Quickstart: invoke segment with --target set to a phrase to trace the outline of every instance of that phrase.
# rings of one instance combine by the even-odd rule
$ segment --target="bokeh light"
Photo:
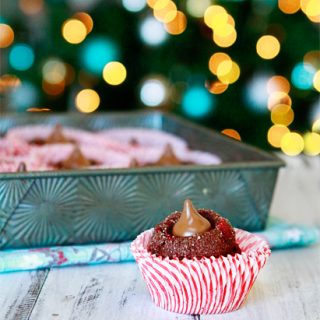
[[[286,126],[277,124],[269,128],[267,136],[268,141],[273,147],[280,148],[281,144],[281,141],[284,135],[289,132],[289,130]]]
[[[309,132],[304,135],[304,153],[308,155],[313,156],[320,154],[320,134],[313,132]]]
[[[171,21],[170,22],[165,24],[164,26],[167,32],[173,35],[177,35],[183,33],[185,30],[187,26],[187,19],[184,13],[180,11],[177,11],[175,18]]]
[[[141,23],[140,30],[140,36],[143,41],[147,44],[153,46],[159,45],[165,41],[167,37],[167,33],[163,25],[159,21],[152,17],[148,17]]]
[[[263,36],[257,41],[256,48],[257,53],[261,58],[266,59],[272,59],[276,57],[279,54],[280,50],[280,44],[277,38],[271,35],[267,35]]]
[[[68,42],[72,44],[78,44],[82,42],[86,37],[87,33],[87,29],[84,23],[81,21],[77,19],[68,19],[63,23],[62,30],[62,34],[64,39]]]
[[[40,13],[43,8],[44,2],[43,4],[43,0],[20,0],[19,2],[19,6],[22,12],[28,15],[35,15],[39,13]]]
[[[278,6],[281,11],[287,14],[293,14],[300,10],[300,0],[278,0]]]
[[[177,13],[177,8],[174,2],[168,0],[167,2],[166,0],[163,6],[157,6],[157,5],[159,2],[159,0],[155,6],[154,7],[154,17],[159,21],[164,23],[168,23],[172,21],[176,17]]]
[[[223,27],[218,28],[214,31],[213,36],[213,40],[216,44],[217,45],[224,48],[229,47],[234,44],[237,38],[237,35],[236,30],[230,25],[228,24]],[[220,34],[224,34],[224,31],[226,35],[222,35]]]
[[[144,81],[144,82],[141,87],[140,94],[140,98],[143,103],[144,104],[149,107],[156,107],[164,103],[167,97],[167,90],[165,82],[160,79],[155,78],[151,78]]]
[[[234,129],[225,129],[221,131],[221,133],[230,137],[236,140],[237,140],[241,141],[241,137],[239,133],[239,132]]]
[[[130,11],[131,12],[138,12],[145,8],[146,4],[146,0],[122,0],[122,4],[126,10]]]
[[[210,5],[211,4],[211,0],[201,0],[203,1],[195,0],[187,0],[186,5],[186,9],[188,13],[192,16],[196,18],[200,18],[203,17],[206,10]]]
[[[319,1],[317,0],[301,0],[301,9],[311,21],[316,22],[320,22],[320,8]]]
[[[0,23],[0,48],[5,48],[11,45],[14,40],[14,32],[10,26],[6,24]]]
[[[231,61],[231,59],[229,55],[225,53],[221,52],[217,52],[212,55],[209,60],[209,70],[215,75],[217,75],[217,72],[219,64],[224,61]]]
[[[24,111],[28,108],[33,107],[38,103],[39,95],[38,91],[35,85],[28,81],[22,81],[22,84],[13,90],[9,93],[9,103],[12,109],[18,111]]]
[[[81,48],[80,55],[81,64],[89,71],[95,74],[100,75],[102,72],[105,65],[109,62],[114,61],[119,59],[119,51],[118,47],[114,42],[114,41],[106,37],[99,36],[95,36],[87,39]]]
[[[294,156],[298,155],[303,151],[304,147],[304,140],[300,134],[293,132],[289,132],[284,134],[281,140],[281,150],[286,154],[290,156]]]
[[[291,124],[293,122],[294,118],[294,113],[290,106],[282,104],[280,104],[275,106],[274,106],[271,111],[271,121],[275,124],[279,124],[287,126]]]
[[[12,68],[17,69],[15,70],[23,71],[27,70],[33,65],[34,61],[34,52],[32,48],[28,45],[23,43],[19,43],[12,46],[9,54],[9,62]]]
[[[93,21],[91,17],[88,13],[84,12],[78,12],[72,17],[82,22],[85,26],[87,30],[87,34],[88,34],[92,31],[93,27]]]
[[[213,29],[218,26],[221,25],[226,24],[228,21],[228,16],[227,12],[224,7],[217,5],[212,5],[205,10],[204,17],[204,21],[207,26]]]
[[[314,74],[313,81],[313,85],[316,90],[320,92],[320,70],[319,70]]]
[[[268,109],[271,110],[276,106],[281,104],[284,105],[291,107],[292,103],[292,101],[290,97],[287,93],[280,91],[275,91],[270,94],[268,100]]]
[[[67,70],[65,65],[60,59],[54,58],[47,60],[43,66],[42,71],[42,75],[45,81],[51,84],[58,84],[65,80]]]
[[[313,87],[313,78],[316,72],[316,69],[310,64],[301,62],[301,63],[296,64],[292,72],[291,76],[291,80],[294,86],[299,89],[303,90],[307,90]]]
[[[306,64],[310,64],[316,69],[320,68],[320,50],[314,50],[306,53],[303,58],[303,62]]]
[[[77,95],[75,100],[77,109],[81,112],[86,113],[90,113],[96,110],[99,106],[100,102],[100,98],[97,92],[91,89],[85,89],[80,91]]]
[[[103,78],[108,84],[113,85],[118,85],[122,83],[123,83],[126,78],[127,72],[125,66],[121,63],[116,61],[112,61],[112,62],[107,63],[103,70]]]
[[[194,118],[202,118],[206,116],[213,111],[214,105],[214,100],[212,95],[202,86],[194,86],[187,89],[184,94],[182,100],[182,111],[188,116]]]
[[[276,75],[278,76],[274,76],[269,79],[267,85],[267,90],[269,94],[271,94],[275,92],[283,92],[288,94],[290,90],[290,84],[288,80],[285,77]]]
[[[228,84],[220,82],[221,81],[212,81],[210,82],[206,81],[205,85],[209,92],[213,94],[220,94],[224,92],[228,89]]]
[[[225,60],[219,64],[217,71],[217,76],[218,78],[222,83],[231,84],[235,82],[239,79],[240,73],[240,68],[238,64],[233,61]]]
[[[63,93],[65,88],[65,83],[66,82],[62,81],[58,83],[52,83],[48,82],[44,79],[42,82],[42,88],[45,93],[51,96],[57,96]]]
[[[21,81],[17,76],[10,74],[5,74],[1,76],[0,77],[0,93],[4,93],[8,91],[13,88],[18,87],[20,84],[21,86]]]
[[[316,120],[315,120],[313,124],[312,125],[312,130],[313,132],[317,132],[320,133],[320,118]]]

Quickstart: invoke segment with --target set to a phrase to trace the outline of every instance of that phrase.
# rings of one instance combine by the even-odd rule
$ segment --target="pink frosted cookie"
[[[0,172],[5,173],[20,172],[27,171],[25,172],[34,171],[41,171],[52,170],[52,167],[41,162],[40,158],[39,158],[35,155],[27,155],[29,156],[2,157],[0,160]]]
[[[30,148],[28,144],[23,141],[22,141],[15,139],[7,139],[3,138],[5,139],[0,139],[0,157],[3,156],[13,156],[26,155],[30,150]]]

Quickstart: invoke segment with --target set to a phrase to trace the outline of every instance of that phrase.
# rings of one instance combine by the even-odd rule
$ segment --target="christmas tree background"
[[[0,88],[1,100],[0,111],[11,112],[49,111],[101,112],[145,109],[164,110],[178,114],[219,131],[226,129],[234,129],[244,141],[266,149],[281,148],[283,152],[293,155],[303,152],[310,155],[320,154],[320,62],[319,39],[320,5],[318,0],[280,0],[230,1],[188,0],[183,1],[155,0],[110,0],[106,1],[94,0],[23,0],[17,1],[1,0],[0,13]]]

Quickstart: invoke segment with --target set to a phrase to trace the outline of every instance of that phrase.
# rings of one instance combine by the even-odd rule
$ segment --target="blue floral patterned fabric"
[[[124,242],[122,243],[113,243],[88,245],[68,246],[53,247],[29,249],[17,250],[8,250],[0,251],[0,273],[6,272],[38,269],[56,267],[63,267],[73,265],[86,265],[106,263],[129,262],[135,261],[130,250],[130,242]],[[257,233],[267,241],[272,249],[280,249],[292,247],[298,247],[306,246],[320,242],[320,228],[308,226],[287,224],[275,218],[271,218],[265,230]]]

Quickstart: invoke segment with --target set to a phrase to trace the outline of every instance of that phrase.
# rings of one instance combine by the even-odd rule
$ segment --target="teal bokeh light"
[[[34,54],[33,50],[30,46],[26,44],[21,43],[19,44],[15,44],[11,49],[9,55],[9,63],[11,67],[15,69],[20,71],[24,71],[28,69],[33,65],[34,61]]]
[[[312,88],[313,84],[313,78],[316,71],[314,67],[310,64],[301,62],[301,63],[296,64],[296,65],[293,70],[291,76],[291,80],[294,86],[299,89],[304,90],[308,90]]]
[[[101,74],[106,63],[115,60],[119,60],[119,50],[117,46],[111,39],[104,37],[93,37],[87,40],[83,45],[80,52],[80,61],[82,66],[89,71],[95,74],[99,75]]]
[[[196,87],[191,87],[185,91],[184,95],[182,99],[182,109],[185,114],[193,118],[200,118],[204,117],[210,113],[214,108],[214,102],[215,102],[213,97],[204,87],[200,86],[194,86]]]
[[[22,81],[22,84],[10,92],[9,97],[9,99],[10,107],[16,111],[24,111],[28,108],[33,107],[35,107],[38,102],[39,96],[38,90],[37,89],[35,85],[34,85],[30,82],[26,81]]]

